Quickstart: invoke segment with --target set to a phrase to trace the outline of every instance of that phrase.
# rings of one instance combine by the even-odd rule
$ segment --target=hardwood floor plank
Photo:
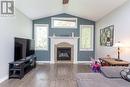
[[[13,79],[7,80],[0,84],[0,87],[77,87],[77,85],[75,77],[76,73],[86,73],[90,72],[89,66],[88,65],[80,64],[43,64],[45,65],[40,65],[38,66],[26,75],[25,76],[24,78],[20,80],[18,79]]]

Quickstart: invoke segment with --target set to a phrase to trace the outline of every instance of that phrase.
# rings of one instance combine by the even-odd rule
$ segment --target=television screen
[[[15,50],[14,55],[15,53],[14,57],[14,61],[16,61],[22,58],[22,44],[16,42],[15,45]]]
[[[15,38],[15,47],[14,51],[15,49],[14,54],[14,60],[16,61],[20,59],[26,58],[26,50],[27,44],[27,40],[22,38]]]
[[[35,50],[34,40],[32,40],[28,39],[27,42],[27,43],[26,56],[29,56],[34,54],[35,53],[34,49]]]
[[[34,48],[34,40],[27,39],[21,38],[15,38],[15,42],[14,55],[14,61],[16,61],[22,59],[26,59],[26,57],[34,54],[35,53]]]
[[[31,40],[30,43],[30,50],[29,48],[30,52],[30,56],[31,55],[35,54],[35,44],[34,40]]]

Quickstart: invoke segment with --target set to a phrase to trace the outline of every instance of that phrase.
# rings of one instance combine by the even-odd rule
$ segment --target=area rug
[[[129,67],[116,66],[104,66],[106,67],[101,67],[101,72],[105,77],[110,78],[121,78],[120,71],[121,73],[121,70],[125,69],[123,68],[127,68]]]

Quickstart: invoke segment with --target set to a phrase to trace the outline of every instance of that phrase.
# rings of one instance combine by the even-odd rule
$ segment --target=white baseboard
[[[7,75],[6,77],[4,77],[0,79],[0,83],[1,83],[9,78],[8,77]]]
[[[37,64],[40,65],[52,62],[50,61],[36,61]]]
[[[80,64],[85,64],[90,65],[91,63],[91,61],[77,61],[78,64],[82,63]]]
[[[37,61],[35,62],[39,65],[46,64],[54,64],[56,63],[51,63],[51,61]],[[90,65],[91,61],[78,61],[75,63],[73,64],[81,64],[79,63],[84,64]]]

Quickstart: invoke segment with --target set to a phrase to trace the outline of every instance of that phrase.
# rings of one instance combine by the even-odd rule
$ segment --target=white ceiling
[[[113,10],[117,8],[126,2],[128,0],[69,0],[69,4],[65,6],[63,6],[62,1],[63,0],[16,0],[16,8],[19,10],[31,19],[35,19],[39,18],[46,17],[62,13],[66,13],[77,16],[88,19],[96,21],[100,19],[109,13]]]

